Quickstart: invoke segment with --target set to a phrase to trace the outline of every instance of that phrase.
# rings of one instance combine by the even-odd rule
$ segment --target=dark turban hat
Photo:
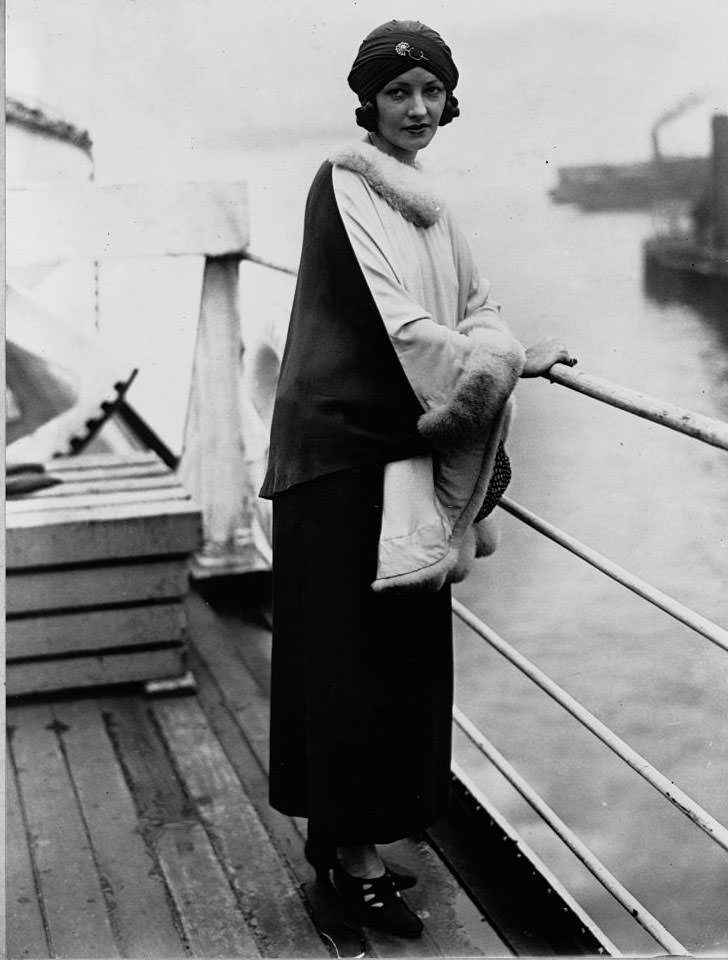
[[[376,28],[363,40],[348,77],[349,86],[357,95],[362,104],[373,101],[377,93],[391,80],[417,66],[427,70],[438,77],[444,84],[448,93],[452,93],[458,81],[458,71],[453,61],[450,48],[435,30],[417,21],[402,21],[392,20]]]

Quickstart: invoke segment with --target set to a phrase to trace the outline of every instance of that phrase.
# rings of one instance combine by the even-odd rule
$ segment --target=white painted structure
[[[124,313],[125,297],[114,296],[112,330],[104,318],[102,290],[107,269],[117,291],[129,283],[129,313],[134,309],[133,271],[118,273],[120,261],[148,258],[152,264],[178,259],[185,273],[187,287],[199,296],[198,305],[188,304],[193,322],[181,330],[172,311],[161,334],[149,327],[149,340],[158,337],[154,362],[147,362],[147,405],[151,393],[160,407],[174,403],[185,417],[175,452],[180,455],[179,476],[204,513],[204,546],[193,565],[199,576],[269,568],[269,506],[257,499],[257,487],[264,472],[270,414],[280,346],[266,332],[264,319],[250,318],[250,352],[245,354],[238,304],[240,263],[248,245],[249,218],[245,183],[99,184],[89,179],[89,158],[76,148],[33,131],[14,128],[13,172],[7,195],[8,337],[55,369],[68,370],[78,385],[76,404],[9,446],[8,461],[43,460],[68,452],[68,440],[81,432],[104,400],[113,399],[113,383],[129,377],[129,356],[144,374],[145,336]],[[167,381],[164,353],[182,371],[173,384]],[[153,420],[133,392],[128,399],[144,418]],[[155,269],[151,269],[151,296],[166,296],[163,282],[154,291]],[[80,163],[58,166],[58,157],[69,152]],[[116,436],[109,445],[123,448],[123,436]],[[44,149],[35,149],[23,141],[41,141]],[[103,429],[113,435],[113,424]]]

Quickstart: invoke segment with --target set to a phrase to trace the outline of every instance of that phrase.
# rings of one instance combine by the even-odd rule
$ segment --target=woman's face
[[[420,67],[415,67],[397,77],[385,85],[376,97],[378,124],[375,142],[380,149],[403,160],[412,160],[419,150],[427,146],[435,135],[446,101],[446,91],[443,82],[435,75]]]

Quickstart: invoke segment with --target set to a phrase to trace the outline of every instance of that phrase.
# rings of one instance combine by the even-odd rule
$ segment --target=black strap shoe
[[[329,842],[319,840],[317,836],[309,836],[304,845],[304,853],[307,860],[314,868],[319,882],[330,882],[330,872],[338,863],[335,845]],[[398,890],[405,890],[414,887],[417,883],[417,876],[413,874],[391,869],[385,865],[386,874]]]
[[[333,867],[333,880],[335,889],[346,903],[354,910],[364,925],[379,930],[404,938],[413,939],[420,937],[423,931],[423,923],[401,898],[400,893],[388,872],[377,878],[369,879],[353,877],[338,864]]]

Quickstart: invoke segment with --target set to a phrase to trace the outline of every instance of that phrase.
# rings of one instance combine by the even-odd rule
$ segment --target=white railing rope
[[[671,597],[556,527],[509,498],[503,497],[498,504],[504,510],[585,561],[611,578],[712,642],[728,653],[728,631]]]
[[[686,410],[675,405],[589,374],[577,371],[561,363],[556,363],[543,376],[549,380],[588,396],[689,436],[693,437],[713,446],[728,450],[728,423]]]
[[[268,260],[246,250],[242,259],[270,269],[274,271],[283,273],[290,276],[296,277],[298,273],[297,270],[289,266],[276,263]]]
[[[570,713],[693,822],[724,849],[728,851],[728,829],[677,786],[555,682],[490,628],[458,600],[452,599],[452,606],[454,613],[488,643]]]
[[[672,955],[687,956],[689,952],[617,879],[516,770],[487,738],[477,728],[458,707],[454,705],[453,716],[456,724],[551,828],[596,878],[651,936]]]

